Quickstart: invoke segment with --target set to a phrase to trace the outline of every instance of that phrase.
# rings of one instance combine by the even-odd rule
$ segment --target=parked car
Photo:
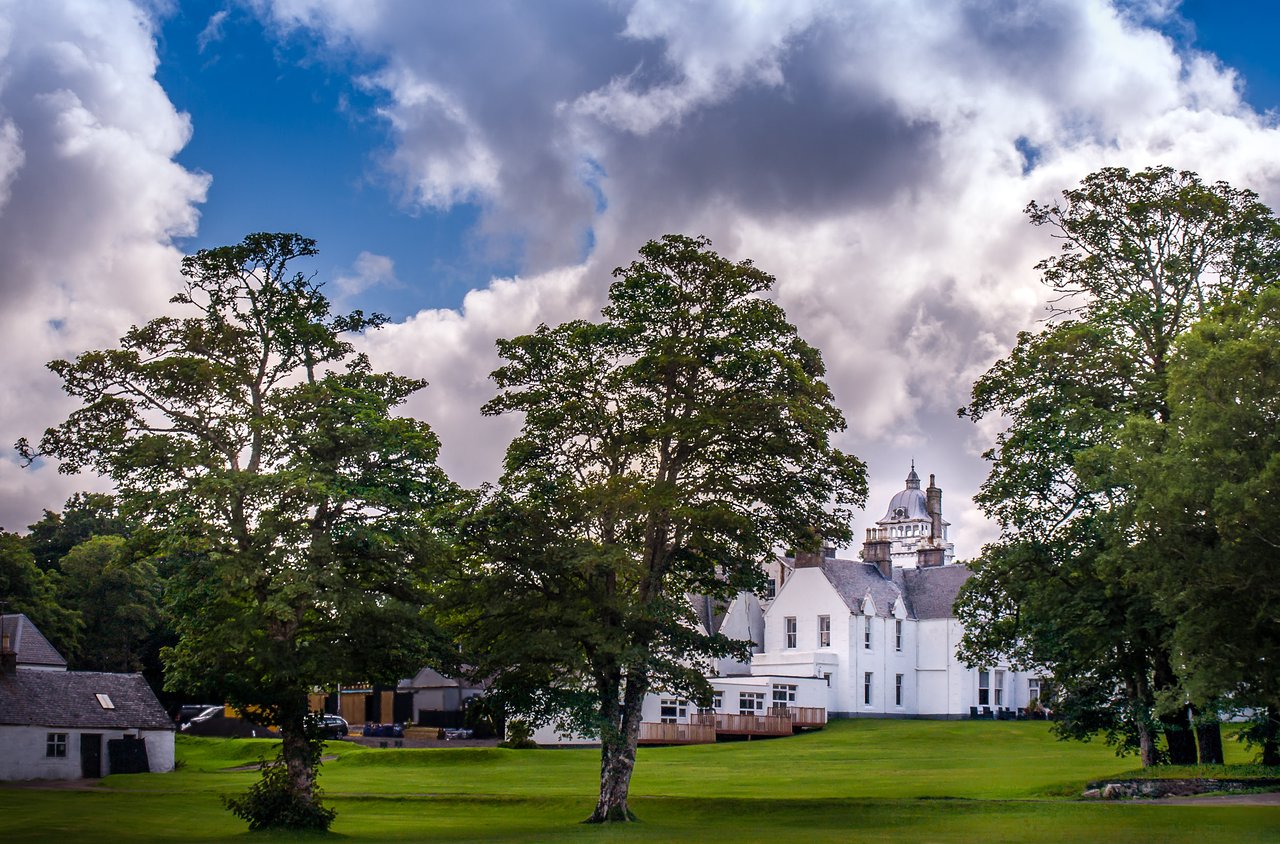
[[[181,725],[181,730],[186,731],[190,731],[193,725],[200,725],[205,724],[215,719],[220,719],[225,718],[225,710],[223,706],[219,705],[203,706],[200,711],[188,717],[185,723]]]
[[[211,709],[221,709],[222,707],[211,704],[184,704],[179,708],[178,719],[179,723],[186,724],[195,717],[200,715]]]
[[[379,737],[404,738],[404,730],[402,724],[377,724],[367,723],[364,728],[363,735],[367,737]]]
[[[349,733],[349,726],[347,721],[339,715],[333,714],[317,714],[319,731],[325,738],[335,738],[346,737]]]
[[[279,735],[274,729],[253,724],[240,718],[226,716],[226,709],[222,706],[210,706],[179,728],[185,733],[194,736],[214,737],[257,738],[275,738]]]

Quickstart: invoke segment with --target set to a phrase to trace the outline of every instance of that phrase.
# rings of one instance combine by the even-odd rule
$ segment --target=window
[[[762,692],[739,692],[739,714],[750,715],[757,715],[763,713],[764,709],[764,702],[765,694]]]
[[[827,687],[830,687],[831,683],[831,676],[832,676],[830,672],[824,672],[822,676]]]
[[[986,669],[980,669],[978,673],[978,705],[983,706],[990,706],[990,672]]]
[[[1004,706],[1003,694],[1004,686],[1005,671],[1001,670],[995,670],[994,700],[994,705],[998,707]]]
[[[1038,702],[1041,694],[1041,684],[1039,678],[1031,678],[1028,682],[1028,702],[1034,701]]]
[[[895,705],[901,707],[903,704],[903,688],[904,674],[895,674]]]
[[[766,599],[772,599],[776,597],[776,578],[769,578],[767,582],[766,591]]]
[[[785,635],[785,648],[794,650],[797,646],[797,621],[795,617],[784,617]]]
[[[870,706],[872,702],[872,690],[873,672],[864,672],[864,705]]]
[[[831,620],[829,615],[822,615],[818,617],[818,646],[823,648],[830,647],[831,643]]]
[[[687,701],[676,699],[660,699],[660,723],[678,723],[679,720],[687,717]]]
[[[872,617],[868,615],[864,617],[864,649],[869,650],[872,648]]]
[[[717,711],[723,709],[723,692],[718,691],[713,694],[712,708]]]
[[[903,649],[903,622],[900,618],[895,621],[895,650],[900,653]]]
[[[113,703],[109,695],[102,693],[97,693],[95,696],[100,706],[105,710],[110,710],[115,708]]]
[[[67,755],[67,733],[48,733],[46,741],[46,758],[65,758]]]
[[[772,705],[775,707],[787,707],[795,704],[796,699],[797,685],[775,684],[772,687]]]

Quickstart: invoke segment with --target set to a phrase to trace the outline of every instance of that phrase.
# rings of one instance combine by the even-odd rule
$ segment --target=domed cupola
[[[928,511],[926,493],[920,488],[920,479],[915,470],[913,460],[910,472],[906,479],[905,488],[893,496],[884,517],[880,520],[880,524],[909,521],[929,521],[930,515]]]

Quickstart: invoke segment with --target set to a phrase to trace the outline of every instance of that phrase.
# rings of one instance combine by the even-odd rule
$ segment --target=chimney
[[[891,555],[892,541],[889,536],[888,530],[883,528],[867,528],[862,555],[862,561],[876,565],[883,577],[887,579],[892,578],[892,564]]]
[[[10,636],[8,632],[4,632],[0,637],[0,675],[10,675],[16,673],[17,663],[17,654],[12,650],[11,645]]]
[[[942,516],[941,512],[942,490],[936,486],[935,476],[931,473],[926,495],[926,509],[931,521],[930,526],[930,535],[926,543],[921,543],[917,550],[917,567],[922,568],[940,566],[945,563],[945,547],[943,539]]]
[[[796,548],[794,557],[796,569],[821,567],[825,555],[825,546],[818,531],[811,529],[809,545],[817,550],[810,551]]]
[[[931,531],[930,538],[934,544],[940,544],[943,540],[942,517],[942,490],[936,486],[934,474],[930,474],[930,482],[926,492],[926,509],[931,518]]]

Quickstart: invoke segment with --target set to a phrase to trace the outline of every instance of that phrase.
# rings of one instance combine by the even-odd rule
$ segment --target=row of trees
[[[77,494],[68,501],[62,514],[49,511],[23,535],[0,531],[0,612],[23,612],[52,640],[74,669],[100,671],[140,671],[158,678],[159,650],[165,635],[161,609],[161,576],[150,556],[128,542],[128,528],[116,515],[113,497],[99,494]]]
[[[282,751],[250,792],[228,804],[252,826],[327,827],[333,818],[315,786],[321,746],[307,708],[307,692],[342,680],[394,681],[425,663],[458,667],[465,660],[498,683],[502,702],[529,718],[558,716],[603,739],[600,799],[591,821],[625,821],[643,696],[658,683],[710,695],[688,658],[727,652],[742,644],[697,634],[686,592],[726,597],[762,585],[759,564],[779,545],[802,547],[847,538],[850,509],[865,497],[865,467],[828,443],[844,422],[823,379],[822,360],[765,296],[774,279],[750,264],[725,261],[704,240],[672,235],[646,245],[635,263],[618,270],[601,323],[573,322],[498,344],[508,363],[493,374],[501,392],[484,411],[524,416],[498,487],[462,491],[435,465],[439,442],[424,423],[394,413],[424,382],[374,371],[346,338],[382,324],[380,316],[333,315],[317,284],[289,266],[316,253],[314,242],[292,234],[254,234],[235,246],[202,251],[183,260],[184,291],[172,300],[185,312],[130,329],[117,347],[49,364],[81,407],[34,446],[19,442],[25,458],[56,457],[63,473],[91,469],[112,478],[131,548],[144,549],[163,569],[164,603],[176,640],[162,652],[166,687],[226,700],[252,719],[280,728]],[[71,561],[87,546],[77,545],[60,558],[72,584]]]
[[[1045,329],[1021,334],[1013,351],[977,381],[962,417],[1002,416],[1008,424],[989,453],[991,472],[976,500],[1001,529],[1000,541],[985,548],[957,608],[966,630],[961,653],[974,664],[1003,659],[1053,672],[1060,732],[1080,739],[1101,733],[1124,750],[1137,750],[1144,764],[1222,762],[1219,716],[1227,709],[1253,711],[1267,764],[1280,764],[1276,741],[1280,708],[1280,583],[1277,476],[1280,470],[1277,299],[1280,294],[1280,224],[1252,192],[1163,167],[1134,172],[1116,168],[1095,173],[1053,205],[1029,204],[1028,217],[1061,240],[1061,251],[1037,265],[1056,297]]]

